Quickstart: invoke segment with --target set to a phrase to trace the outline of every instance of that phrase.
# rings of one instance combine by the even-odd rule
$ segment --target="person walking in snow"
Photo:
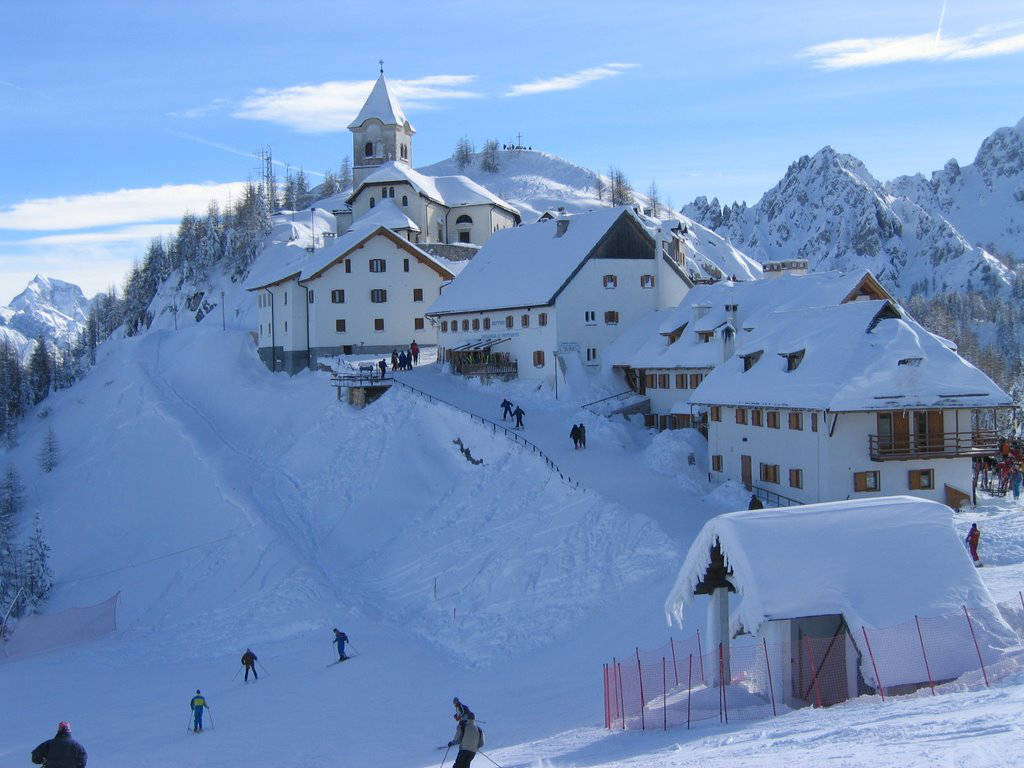
[[[332,643],[338,645],[339,662],[343,661],[349,658],[345,653],[345,646],[348,641],[348,636],[343,632],[336,628],[334,628],[334,639]]]
[[[756,494],[752,494],[748,506],[748,510],[752,510],[763,509],[763,504],[759,498]]]
[[[196,689],[196,695],[191,698],[190,707],[193,714],[193,732],[196,733],[202,732],[203,728],[203,709],[210,709],[204,697],[199,689]]]
[[[399,366],[399,360],[398,353],[394,348],[391,354],[391,366],[392,370],[397,370]]]
[[[509,418],[512,412],[513,408],[513,404],[506,398],[501,402],[502,414],[502,419],[505,420]]]
[[[978,548],[980,541],[980,531],[978,528],[977,523],[973,523],[969,532],[965,540],[969,548],[971,556],[975,566],[979,567],[981,563],[978,553]]]
[[[410,351],[412,358],[412,364],[417,366],[418,362],[419,352],[419,348],[415,340],[413,340],[410,346]]]
[[[31,752],[31,762],[38,765],[44,764],[49,768],[85,768],[87,761],[87,753],[83,746],[71,737],[71,726],[69,722],[63,721],[58,724],[56,736],[40,744]]]
[[[580,444],[580,447],[584,449],[586,448],[586,429],[584,424],[580,423],[578,427],[578,431]]]
[[[512,413],[512,415],[516,420],[515,428],[519,429],[523,428],[523,417],[526,415],[521,406],[517,406]]]
[[[244,682],[248,682],[248,677],[251,670],[255,681],[258,680],[258,675],[255,666],[258,657],[253,653],[251,649],[247,648],[241,658],[241,663],[245,669]]]
[[[574,423],[570,431],[570,437],[574,444],[575,449],[580,449],[580,443],[579,426]]]
[[[477,753],[484,745],[483,733],[477,725],[471,712],[465,709],[465,713],[461,716],[457,713],[454,718],[458,723],[454,738],[448,743],[448,747],[458,746],[459,750],[452,768],[468,768]]]
[[[386,374],[387,369],[387,365],[386,360],[382,358],[379,362],[378,365],[382,378],[384,378]]]
[[[1022,481],[1024,481],[1024,473],[1019,463],[1014,463],[1011,475],[1013,497],[1015,501],[1019,499],[1021,489]]]

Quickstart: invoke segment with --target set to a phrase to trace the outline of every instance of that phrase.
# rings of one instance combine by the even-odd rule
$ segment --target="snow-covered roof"
[[[354,223],[353,227],[363,228],[375,226],[384,226],[393,230],[410,230],[417,233],[421,231],[419,226],[410,218],[401,209],[391,198],[381,201],[372,209]]]
[[[609,230],[620,218],[634,216],[628,208],[606,208],[568,217],[568,226],[560,237],[557,232],[561,222],[548,220],[498,231],[491,236],[454,283],[445,288],[429,310],[428,315],[518,307],[544,306],[551,303],[574,273],[583,263]]]
[[[414,130],[402,110],[387,84],[384,74],[381,73],[357,116],[349,125],[349,129],[357,128],[367,120],[373,118],[380,120],[385,125],[399,125],[407,127],[410,131]]]
[[[692,403],[820,409],[834,412],[916,408],[965,408],[1010,405],[1011,399],[992,380],[890,302],[868,300],[823,307],[767,313],[757,317],[752,328],[745,326],[736,337],[734,354],[708,374],[691,396]],[[795,370],[787,370],[787,354],[803,353]],[[744,370],[744,356],[761,354],[748,370]]]
[[[709,519],[691,545],[665,606],[668,619],[681,622],[684,610],[695,601],[694,589],[709,570],[712,547],[718,542],[738,598],[731,619],[732,627],[754,633],[768,620],[835,614],[842,614],[856,639],[862,628],[881,629],[920,617],[931,617],[959,612],[966,604],[979,632],[1014,645],[1013,631],[1006,626],[953,527],[952,510],[938,502],[905,496],[897,496],[728,513]]]
[[[410,184],[416,192],[450,208],[485,204],[496,205],[518,216],[519,212],[515,207],[468,177],[459,175],[433,177],[418,172],[402,161],[388,161],[368,175],[349,198],[350,202],[366,186],[375,184],[404,183]]]

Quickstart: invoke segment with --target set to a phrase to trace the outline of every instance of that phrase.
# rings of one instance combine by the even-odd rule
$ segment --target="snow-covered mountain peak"
[[[1024,128],[1021,122],[1014,127],[999,128],[983,141],[974,160],[974,165],[989,182],[994,177],[1009,177],[1018,175],[1024,172]]]
[[[9,330],[20,334],[24,339],[10,338],[19,348],[24,348],[28,341],[40,337],[56,340],[66,344],[84,328],[90,304],[79,286],[65,281],[37,274],[28,284],[25,289],[14,298],[0,317]]]

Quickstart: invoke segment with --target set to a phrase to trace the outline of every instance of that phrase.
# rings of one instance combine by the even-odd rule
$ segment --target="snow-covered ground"
[[[1016,765],[1024,678],[1009,676],[997,688],[878,702],[867,698],[821,711],[801,710],[770,721],[657,733],[608,733],[601,726],[601,663],[613,654],[666,642],[663,604],[690,540],[710,516],[742,506],[746,497],[736,486],[709,487],[700,440],[684,430],[653,435],[635,421],[597,415],[530,383],[469,383],[427,365],[398,378],[486,418],[501,419],[498,404],[506,395],[526,410],[524,434],[580,485],[563,482],[532,452],[458,410],[429,402],[400,386],[361,412],[337,401],[327,373],[271,374],[260,364],[248,333],[205,323],[105,344],[98,364],[81,384],[53,396],[23,423],[18,446],[5,451],[29,487],[26,518],[39,509],[51,544],[58,584],[50,610],[92,604],[121,590],[119,630],[109,638],[0,663],[0,687],[8,704],[0,721],[0,765],[16,765],[65,718],[99,766],[437,766],[451,730],[450,699],[457,694],[485,721],[490,756],[502,766],[861,765]],[[997,598],[1011,597],[1024,539],[1024,507],[995,499],[961,521],[981,520],[985,579],[1001,580]],[[189,697],[198,686],[211,701],[214,728],[200,737],[186,733]],[[54,426],[64,456],[53,474],[41,474],[34,457],[49,425]],[[330,668],[334,625],[349,633],[357,659]],[[236,675],[246,645],[259,655],[260,681],[244,686]],[[587,449],[574,450],[568,428],[582,420],[588,427]],[[452,442],[457,438],[483,463],[471,464]]]

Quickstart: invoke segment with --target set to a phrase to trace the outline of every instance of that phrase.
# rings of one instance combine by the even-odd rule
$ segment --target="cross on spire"
[[[384,63],[383,59],[379,59],[378,64],[379,62],[379,69],[381,75],[384,71],[383,67]]]

